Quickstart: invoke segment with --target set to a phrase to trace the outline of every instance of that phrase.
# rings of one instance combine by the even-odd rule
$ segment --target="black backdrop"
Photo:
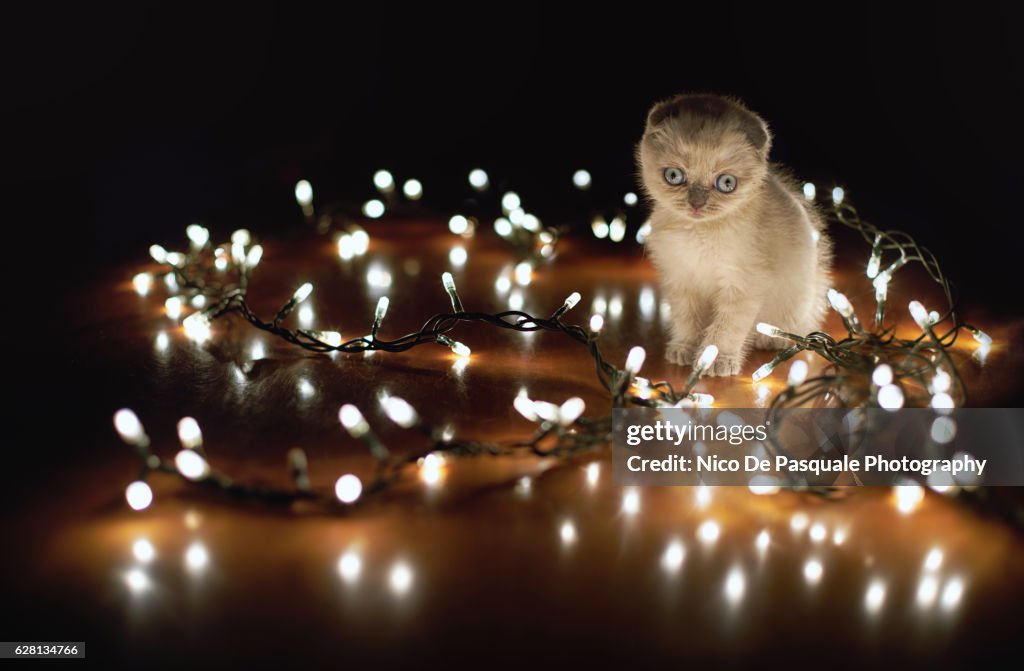
[[[239,224],[266,231],[298,222],[291,187],[300,176],[312,180],[319,200],[370,195],[369,176],[378,166],[424,180],[429,202],[443,209],[446,196],[463,191],[467,169],[479,165],[509,180],[542,217],[565,218],[572,170],[589,167],[598,190],[616,199],[633,184],[631,151],[651,101],[688,89],[736,94],[769,120],[777,136],[773,157],[790,165],[801,178],[845,185],[864,216],[882,226],[910,229],[938,253],[959,285],[976,296],[1018,283],[1021,113],[1010,103],[1021,91],[1020,55],[1009,11],[972,4],[969,9],[901,8],[895,4],[843,13],[790,5],[754,13],[728,3],[663,5],[655,11],[627,3],[600,17],[590,11],[482,3],[462,12],[397,8],[320,14],[291,3],[251,2],[233,9],[142,2],[119,8],[53,9],[28,17],[9,17],[8,29],[18,37],[8,61],[5,108],[14,114],[8,151],[16,202],[30,209],[7,230],[48,246],[50,260],[70,268],[139,257],[150,242],[176,243],[191,220],[203,220],[222,233]],[[1020,309],[983,297],[991,308]]]

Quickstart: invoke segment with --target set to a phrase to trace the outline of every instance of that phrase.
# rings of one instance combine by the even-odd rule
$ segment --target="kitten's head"
[[[648,195],[692,225],[705,224],[727,215],[757,195],[768,173],[767,160],[771,139],[767,126],[761,118],[734,100],[714,95],[692,95],[684,94],[656,104],[649,112],[645,132],[637,148],[637,157],[643,186]]]

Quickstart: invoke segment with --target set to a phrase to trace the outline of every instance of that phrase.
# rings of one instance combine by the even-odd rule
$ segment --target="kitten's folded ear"
[[[744,113],[741,117],[740,129],[759,153],[763,156],[767,156],[770,149],[771,141],[771,134],[765,121],[758,115],[743,108]]]
[[[679,103],[684,96],[678,95],[671,98],[655,103],[649,111],[647,119],[646,128],[648,130],[676,112]]]

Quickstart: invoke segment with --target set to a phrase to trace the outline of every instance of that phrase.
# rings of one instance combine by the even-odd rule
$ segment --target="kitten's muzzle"
[[[695,209],[702,207],[706,204],[709,198],[709,190],[708,188],[698,184],[693,184],[688,188],[687,200],[690,206]]]

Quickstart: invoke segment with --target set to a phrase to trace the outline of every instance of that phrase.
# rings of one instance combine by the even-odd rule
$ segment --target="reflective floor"
[[[457,333],[474,351],[467,364],[442,347],[424,346],[403,354],[317,355],[288,348],[233,318],[214,322],[211,340],[194,344],[166,313],[162,280],[141,296],[130,279],[150,266],[141,263],[111,271],[74,294],[69,358],[79,410],[74,442],[46,453],[60,463],[8,524],[15,542],[5,552],[8,599],[19,615],[15,633],[31,638],[87,641],[89,657],[145,658],[157,665],[200,654],[207,660],[260,660],[270,656],[335,661],[369,658],[381,663],[471,659],[492,663],[684,661],[702,658],[754,663],[775,652],[798,664],[847,665],[855,654],[894,661],[912,658],[948,663],[1009,650],[1024,612],[1024,536],[985,507],[933,494],[902,506],[890,489],[859,489],[833,501],[791,491],[760,497],[743,488],[621,488],[612,485],[607,450],[562,460],[529,457],[450,459],[432,469],[410,469],[400,485],[349,515],[233,500],[167,476],[151,478],[154,503],[139,513],[126,506],[123,487],[137,475],[136,457],[116,437],[110,418],[121,406],[135,409],[160,455],[171,456],[177,446],[175,423],[186,414],[199,420],[211,464],[238,479],[288,486],[287,450],[298,445],[307,452],[312,486],[329,488],[342,471],[370,478],[374,463],[337,422],[341,404],[355,403],[387,445],[397,453],[423,447],[422,435],[390,424],[376,402],[381,390],[407,399],[427,421],[471,439],[508,440],[529,436],[532,426],[511,408],[519,390],[552,403],[582,396],[589,416],[606,415],[610,406],[585,348],[557,333],[518,334],[470,324]],[[342,261],[329,235],[270,241],[252,287],[253,308],[268,317],[306,280],[317,289],[293,318],[305,327],[340,331],[345,338],[368,333],[378,296],[392,299],[381,333],[386,339],[417,329],[429,315],[449,309],[439,274],[452,271],[467,310],[497,311],[509,305],[547,316],[574,290],[584,295],[568,321],[604,314],[604,353],[621,364],[631,346],[642,343],[650,352],[644,375],[682,381],[689,371],[662,362],[664,316],[654,272],[637,245],[564,240],[555,259],[517,276],[514,256],[492,235],[453,237],[440,222],[379,222],[367,226],[372,239],[367,254]],[[997,341],[984,358],[968,338],[956,350],[975,405],[1004,405],[1019,397],[1022,358],[1005,345],[1019,338],[1022,320],[996,322],[968,304],[968,315]],[[719,406],[758,407],[780,389],[778,379],[752,385],[748,375],[769,357],[761,352],[748,361],[742,377],[701,381]],[[872,288],[859,270],[863,249],[851,243],[852,254],[842,251],[835,284],[868,313]],[[935,296],[907,276],[891,288],[894,305]]]

